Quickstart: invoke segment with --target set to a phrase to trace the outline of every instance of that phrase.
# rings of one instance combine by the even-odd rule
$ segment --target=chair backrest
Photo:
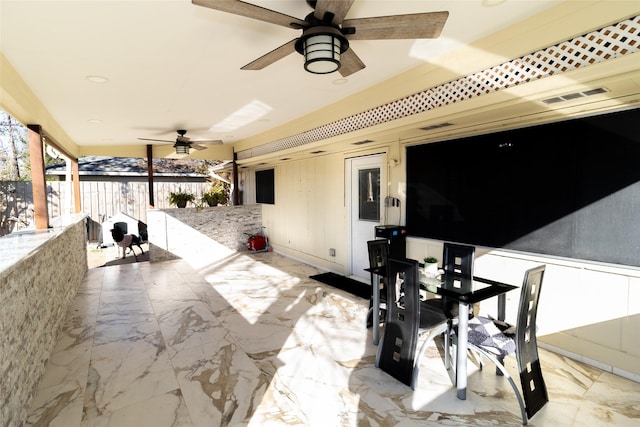
[[[389,253],[389,245],[386,239],[375,239],[367,242],[368,248],[369,262],[369,266],[371,269],[378,268],[385,268],[387,260]],[[385,274],[380,277],[380,282],[383,287],[383,291],[385,288],[387,279]]]
[[[539,300],[541,287],[546,266],[542,265],[526,271],[521,291],[518,315],[516,326],[516,334],[517,348],[519,352],[519,364],[521,360],[525,365],[538,359],[536,332],[537,309]],[[521,370],[525,366],[518,366]]]
[[[457,273],[465,277],[473,277],[473,268],[475,253],[475,246],[470,246],[445,242],[443,252],[443,270],[448,273]]]
[[[541,287],[546,266],[542,265],[526,271],[521,292],[518,316],[516,327],[516,357],[520,374],[527,414],[530,418],[549,400],[541,371],[538,353],[536,334],[536,327],[537,311]]]
[[[377,366],[400,381],[410,386],[412,381],[414,361],[416,350],[420,316],[419,282],[418,273],[418,262],[414,260],[388,258],[386,267],[387,273],[387,319],[384,333],[377,357]]]
[[[385,267],[388,256],[389,250],[389,246],[386,239],[377,239],[366,242],[368,246],[369,262],[369,267],[374,268]]]

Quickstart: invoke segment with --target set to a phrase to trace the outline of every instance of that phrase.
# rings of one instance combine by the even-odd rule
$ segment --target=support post
[[[74,157],[71,159],[72,177],[73,184],[74,202],[74,212],[79,214],[82,210],[81,201],[80,187],[79,168],[78,159]]]
[[[152,145],[148,143],[147,148],[147,162],[148,176],[149,198],[149,208],[153,209],[155,207],[154,194],[154,188],[153,165],[153,154]]]
[[[32,182],[32,187],[34,207],[34,220],[36,229],[47,229],[49,225],[46,184],[44,162],[44,153],[42,137],[42,130],[40,125],[28,125],[28,136],[30,159]]]
[[[237,157],[237,153],[234,152],[233,157],[233,180],[232,201],[232,205],[236,206],[240,204],[239,201],[239,185],[238,174]]]

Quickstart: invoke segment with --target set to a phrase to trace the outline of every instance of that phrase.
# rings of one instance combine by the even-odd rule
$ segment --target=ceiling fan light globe
[[[340,61],[341,43],[339,39],[332,35],[326,35],[322,34],[307,38],[304,42],[304,51],[305,61],[304,68],[311,73],[320,74],[326,74],[337,71],[340,67]]]
[[[188,155],[189,153],[189,149],[190,147],[188,143],[181,143],[177,142],[174,146],[175,150],[176,150],[176,154],[184,155]]]
[[[304,68],[307,71],[314,74],[328,74],[337,71],[340,67],[340,63],[337,61],[332,61],[324,59],[318,59],[314,60],[305,62]]]
[[[304,69],[315,74],[327,74],[337,71],[340,67],[340,55],[347,50],[349,46],[349,42],[342,34],[338,28],[326,26],[317,26],[308,28],[304,31],[302,37],[296,42],[295,49],[305,57]]]

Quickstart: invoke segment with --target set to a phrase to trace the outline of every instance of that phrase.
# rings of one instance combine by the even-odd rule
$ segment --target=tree
[[[28,169],[28,152],[27,129],[4,111],[0,110],[0,180],[29,180],[30,178],[26,172]]]
[[[20,123],[7,113],[0,109],[0,236],[10,233],[14,230],[31,226],[31,216],[32,208],[29,202],[32,198],[30,192],[30,186],[14,181],[31,181],[31,168],[29,154],[28,132],[26,127]],[[46,149],[45,154],[45,164],[51,164],[60,161],[49,152],[55,154],[54,150]]]

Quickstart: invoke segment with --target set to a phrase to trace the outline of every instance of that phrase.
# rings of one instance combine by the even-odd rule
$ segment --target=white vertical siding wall
[[[326,269],[338,272],[345,273],[347,254],[347,225],[344,198],[345,177],[344,170],[344,155],[338,154],[281,164],[275,167],[275,205],[263,204],[263,223],[266,227],[271,244],[277,251]],[[249,203],[255,195],[254,171],[247,171],[242,173],[244,202]],[[329,253],[330,247],[336,250],[336,257],[331,257]]]

